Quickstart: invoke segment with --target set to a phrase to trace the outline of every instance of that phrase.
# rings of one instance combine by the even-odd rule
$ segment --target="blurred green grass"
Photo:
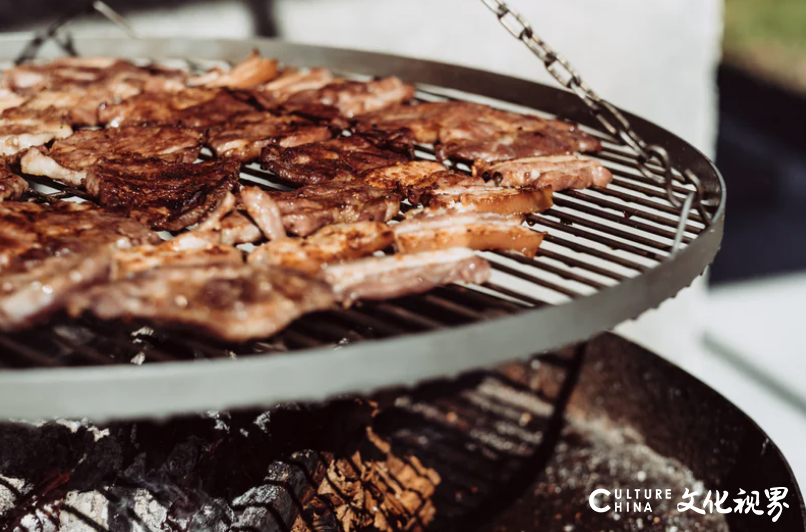
[[[806,90],[806,0],[725,0],[725,34],[724,49],[726,61],[752,70],[760,75],[799,90]]]

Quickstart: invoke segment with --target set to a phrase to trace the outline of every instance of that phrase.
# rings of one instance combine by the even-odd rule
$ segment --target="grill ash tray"
[[[406,392],[388,391],[368,399],[344,397],[326,404],[280,406],[267,412],[251,411],[198,415],[161,422],[127,422],[99,426],[61,420],[38,426],[19,424],[0,425],[0,530],[42,530],[403,530],[566,531],[753,531],[771,529],[769,516],[680,513],[675,509],[685,490],[726,489],[729,493],[787,487],[786,507],[773,530],[803,531],[805,514],[801,494],[785,460],[763,432],[734,406],[695,379],[647,351],[609,333],[590,342],[586,348],[570,349],[522,364],[509,364],[494,372],[476,373],[455,381],[437,382]],[[598,489],[671,489],[672,500],[651,500],[651,511],[593,512],[587,502],[592,491]]]

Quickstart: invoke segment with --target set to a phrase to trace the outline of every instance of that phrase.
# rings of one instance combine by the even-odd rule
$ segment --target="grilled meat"
[[[24,96],[19,95],[8,89],[0,88],[0,113],[1,113],[8,109],[17,107],[26,102],[27,98]]]
[[[539,157],[519,159],[474,167],[474,171],[488,179],[493,179],[499,186],[514,187],[535,186],[533,187],[550,187],[555,191],[570,189],[583,189],[591,186],[604,187],[612,180],[612,174],[596,160],[583,156],[571,155],[563,156]]]
[[[284,148],[277,146],[269,146],[263,150],[260,159],[266,169],[291,182],[308,185],[317,184],[336,179],[347,181],[365,171],[409,161],[408,155],[385,146],[382,142],[354,135],[349,137],[342,137],[322,142],[307,144],[291,148]]]
[[[404,82],[394,76],[382,79],[366,82],[343,80],[337,80],[321,88],[302,91],[296,93],[286,99],[283,103],[283,108],[288,111],[319,118],[329,118],[340,117],[351,118],[374,111],[382,109],[411,100],[414,95],[414,89],[412,85]]]
[[[5,161],[0,158],[0,201],[9,200],[15,200],[22,196],[28,189],[28,183],[19,176],[15,174]]]
[[[212,69],[201,75],[188,79],[187,85],[192,87],[200,86],[212,88],[249,89],[266,83],[276,78],[279,74],[278,63],[276,59],[262,58],[255,49],[245,60],[228,70],[217,68]]]
[[[433,161],[414,161],[397,165],[384,167],[362,173],[356,178],[362,182],[374,187],[393,190],[407,197],[415,204],[419,202],[422,194],[432,189],[461,185],[484,185],[483,179],[476,177],[471,177],[461,173],[449,170],[441,164]]]
[[[172,164],[159,159],[144,159],[110,160],[103,159],[90,170],[87,177],[87,189],[99,197],[99,203],[109,211],[124,214],[154,229],[177,231],[198,223],[217,207],[227,194],[233,192],[239,185],[238,176],[239,164],[232,161],[216,161],[193,164],[186,163]]]
[[[212,231],[220,227],[221,221],[235,208],[237,201],[235,195],[228,191],[219,201],[213,210],[201,221],[200,221],[197,226],[193,229],[198,232]]]
[[[235,116],[229,121],[212,129],[208,134],[207,144],[217,157],[235,158],[244,162],[251,162],[258,159],[262,149],[271,144],[286,148],[326,140],[332,137],[331,131],[326,127],[318,126],[303,118],[292,116],[277,116],[263,112],[253,112]]]
[[[250,220],[240,212],[236,211],[223,218],[218,228],[219,237],[222,244],[235,245],[245,243],[254,243],[261,239],[262,233],[260,229]]]
[[[88,310],[101,319],[145,319],[172,326],[203,331],[220,339],[236,342],[272,336],[298,317],[307,313],[332,307],[335,301],[333,291],[325,284],[292,270],[258,265],[220,266],[170,266],[151,269],[135,274],[124,280],[97,287],[72,299],[68,308],[74,316]]]
[[[269,193],[257,187],[243,187],[240,192],[240,200],[246,211],[266,238],[269,240],[278,240],[286,237],[286,232],[281,211],[278,205]]]
[[[99,130],[82,130],[65,139],[56,141],[50,149],[42,148],[29,150],[21,160],[22,171],[31,175],[44,175],[75,186],[83,185],[89,171],[101,158],[122,159],[133,156],[142,157],[155,157],[173,162],[193,162],[198,156],[202,142],[202,134],[191,130],[162,127],[138,127],[134,126]]]
[[[318,276],[331,285],[337,297],[343,304],[348,305],[359,299],[381,300],[425,292],[437,286],[457,282],[464,282],[480,284],[488,281],[491,271],[489,263],[468,249],[456,248],[457,249],[409,254],[367,258],[338,265],[332,265],[322,271]]]
[[[396,247],[399,252],[412,253],[461,247],[478,250],[510,250],[519,252],[530,258],[534,257],[543,239],[543,234],[522,226],[522,218],[518,216],[474,212],[462,213],[449,212],[444,213],[424,211],[418,215],[410,218],[394,226]]]
[[[255,249],[248,257],[248,262],[267,264],[295,269],[314,274],[325,265],[360,258],[389,247],[394,242],[394,233],[387,225],[379,222],[370,222],[365,221],[351,224],[338,224],[325,227],[306,238],[291,238],[267,243]]]
[[[109,278],[114,251],[138,245],[159,243],[159,237],[136,222],[111,214],[86,203],[57,202],[44,205],[30,203],[2,202],[0,206],[0,330],[15,330],[34,325],[62,307],[71,294],[97,282],[103,282]]]
[[[253,111],[253,107],[223,90],[201,89],[189,89],[178,92],[166,93],[143,93],[127,99],[119,104],[106,106],[99,111],[99,121],[109,127],[119,127],[129,125],[146,125],[179,126],[193,128],[205,128],[228,120],[241,113]]]
[[[415,105],[400,105],[390,108],[365,114],[360,117],[356,128],[359,133],[402,131],[418,142],[431,144],[436,143],[439,138],[440,129],[451,126],[456,123],[469,121],[484,111],[484,106],[468,102],[433,102]]]
[[[423,205],[435,209],[451,209],[465,211],[486,212],[504,214],[525,214],[543,212],[553,206],[551,187],[535,188],[531,187],[517,188],[508,188],[482,185],[478,186],[459,185],[448,187],[432,189],[423,195],[422,200]]]
[[[292,192],[275,192],[269,193],[277,204],[282,215],[286,231],[291,234],[299,236],[307,236],[326,225],[337,223],[352,223],[362,221],[371,221],[386,222],[398,214],[400,206],[400,197],[386,190],[355,183],[334,183],[304,187]]]
[[[453,140],[440,145],[437,151],[439,159],[452,159],[462,161],[473,162],[475,166],[492,162],[521,158],[543,156],[567,154],[574,152],[577,147],[577,143],[564,137],[538,131],[532,132],[515,131],[495,134],[488,137],[470,138]]]
[[[53,109],[47,109],[42,111],[22,110],[18,108],[11,108],[0,115],[0,157],[9,157],[16,158],[31,147],[43,145],[55,139],[62,139],[70,136],[73,132],[72,128],[66,123],[62,115]]]
[[[223,244],[209,243],[199,239],[184,238],[177,242],[170,240],[157,245],[147,245],[116,251],[114,255],[114,267],[111,279],[123,279],[139,272],[159,267],[176,266],[203,266],[236,265],[243,264],[243,253],[237,248]]]
[[[299,92],[318,89],[330,83],[333,79],[332,73],[324,68],[316,68],[308,70],[285,70],[282,76],[253,90],[252,95],[258,103],[266,109],[272,109],[286,100],[291,96]]]

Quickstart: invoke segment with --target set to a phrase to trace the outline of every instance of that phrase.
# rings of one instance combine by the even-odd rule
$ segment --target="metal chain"
[[[686,169],[681,173],[685,180],[692,184],[695,188],[691,198],[682,199],[674,195],[674,184],[675,176],[668,152],[661,146],[647,143],[632,128],[628,120],[614,105],[603,99],[584,82],[578,72],[558,53],[539,37],[535,34],[529,22],[520,14],[500,0],[481,0],[496,15],[499,21],[510,34],[525,44],[544,64],[548,72],[563,86],[571,90],[584,102],[608,133],[619,139],[636,153],[639,171],[646,177],[656,182],[665,188],[668,201],[675,207],[687,212],[696,207],[707,227],[712,219],[702,203],[704,192],[700,179],[690,170]],[[659,177],[657,172],[652,170],[651,164],[659,165],[663,177]],[[681,220],[681,227],[685,226],[685,220]],[[683,231],[679,230],[678,241]]]

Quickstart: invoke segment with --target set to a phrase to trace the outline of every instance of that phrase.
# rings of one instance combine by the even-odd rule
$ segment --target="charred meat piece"
[[[490,278],[491,271],[489,263],[468,249],[458,248],[448,250],[367,258],[338,265],[332,265],[322,271],[318,276],[333,287],[337,297],[343,304],[348,305],[359,299],[382,300],[425,292],[435,287],[455,282],[465,282],[479,284],[486,282]]]
[[[65,139],[56,141],[50,149],[42,148],[29,150],[21,160],[22,169],[26,174],[47,176],[75,186],[82,186],[89,170],[102,158],[124,159],[128,157],[155,157],[171,162],[193,162],[197,157],[201,148],[203,134],[194,131],[177,128],[157,127],[139,127],[133,126],[98,130],[82,130]]]
[[[88,310],[102,320],[123,319],[146,319],[170,326],[201,331],[223,340],[237,342],[269,337],[281,330],[299,316],[310,312],[331,308],[335,303],[333,291],[324,283],[310,278],[299,272],[267,266],[250,265],[230,266],[172,266],[150,269],[133,275],[127,279],[96,287],[72,299],[68,308],[74,316]]]
[[[441,128],[469,121],[484,111],[486,107],[478,104],[457,101],[455,102],[433,102],[414,105],[399,105],[391,108],[368,113],[359,117],[359,121],[356,127],[356,131],[363,134],[368,134],[372,132],[390,132],[402,131],[417,142],[432,144],[438,141]]]
[[[553,206],[551,187],[536,188],[532,187],[512,188],[489,186],[471,186],[459,185],[449,187],[432,189],[425,194],[422,199],[423,205],[435,209],[452,209],[462,211],[486,212],[504,214],[525,214],[543,212]]]
[[[257,187],[243,187],[240,192],[240,199],[242,204],[246,211],[266,238],[269,240],[278,240],[286,237],[286,232],[281,211],[276,201],[272,198],[271,194]]]
[[[376,140],[354,135],[316,143],[307,144],[291,148],[284,148],[277,146],[269,146],[263,150],[260,159],[266,169],[291,182],[308,185],[318,184],[336,179],[344,181],[349,181],[362,172],[385,166],[406,162],[410,159],[408,155],[388,148]]]
[[[143,93],[127,99],[119,104],[107,106],[99,111],[99,120],[109,127],[119,127],[129,125],[152,125],[194,127],[203,128],[226,121],[238,114],[253,111],[253,107],[223,90],[199,89],[189,89],[178,92],[166,93]]]
[[[261,230],[250,220],[244,215],[237,211],[235,211],[223,218],[217,230],[222,244],[236,245],[246,243],[253,243],[259,241],[262,236]]]
[[[326,140],[332,137],[331,131],[326,127],[317,125],[303,118],[292,116],[277,116],[264,112],[252,112],[236,116],[222,125],[214,127],[209,131],[207,144],[217,157],[235,158],[244,162],[251,162],[258,159],[263,148],[272,145],[288,148],[304,144]]]
[[[159,159],[130,159],[126,160],[102,160],[90,170],[87,179],[87,190],[99,197],[99,203],[109,211],[124,214],[154,229],[177,231],[202,221],[225,197],[239,186],[238,178],[239,164],[232,161],[216,161],[193,164],[186,163],[172,164]]]
[[[41,146],[55,139],[62,139],[70,136],[73,132],[72,128],[66,123],[62,115],[52,109],[48,109],[40,111],[25,110],[14,108],[6,111],[0,115],[0,157],[7,157],[16,158],[31,147]]]
[[[0,330],[16,330],[36,324],[61,308],[72,294],[95,283],[106,281],[110,276],[114,251],[133,246],[159,243],[159,237],[136,222],[105,212],[90,204],[59,202],[43,205],[31,203],[1,202],[0,207]]]
[[[534,257],[543,239],[543,234],[522,226],[522,218],[518,216],[510,216],[491,213],[470,212],[466,213],[433,213],[426,211],[410,218],[394,226],[396,247],[399,252],[412,253],[461,247],[478,250],[509,250],[519,252],[530,258]]]
[[[340,117],[351,118],[382,109],[411,100],[414,95],[414,87],[410,84],[406,83],[395,77],[390,77],[367,82],[344,80],[338,80],[320,88],[298,92],[286,99],[282,107],[288,111],[319,118],[327,118]]]
[[[414,161],[406,163],[384,167],[362,173],[356,179],[373,187],[390,189],[406,196],[414,203],[419,203],[421,195],[432,189],[447,187],[463,184],[468,185],[484,185],[483,179],[476,177],[471,177],[461,173],[449,170],[440,163],[429,161]]]
[[[371,221],[386,222],[398,214],[400,206],[400,197],[386,190],[355,183],[334,183],[304,187],[292,192],[274,192],[270,193],[279,207],[287,233],[299,236],[307,236],[324,226],[336,223],[353,223],[361,221]]]
[[[582,156],[571,155],[567,156],[537,157],[512,160],[481,166],[478,170],[485,178],[494,180],[499,186],[514,187],[532,186],[537,187],[550,187],[555,191],[570,189],[584,189],[592,186],[605,187],[612,179],[612,174],[596,160]]]
[[[379,222],[359,222],[351,224],[337,224],[328,226],[305,238],[291,238],[267,243],[255,249],[248,257],[248,262],[267,264],[300,270],[310,274],[314,274],[329,264],[361,258],[388,247],[394,242],[394,233],[387,225]]]
[[[255,49],[245,60],[228,70],[217,68],[212,69],[201,75],[188,79],[187,85],[192,87],[200,86],[212,88],[249,89],[266,83],[276,78],[279,74],[278,63],[276,59],[262,58]]]
[[[15,174],[6,162],[0,159],[0,201],[9,200],[15,200],[22,196],[28,189],[28,183],[19,176]]]
[[[308,70],[287,70],[278,78],[263,85],[252,91],[252,95],[259,104],[266,109],[273,109],[293,95],[299,92],[319,89],[334,80],[331,72],[324,68],[315,68]]]

